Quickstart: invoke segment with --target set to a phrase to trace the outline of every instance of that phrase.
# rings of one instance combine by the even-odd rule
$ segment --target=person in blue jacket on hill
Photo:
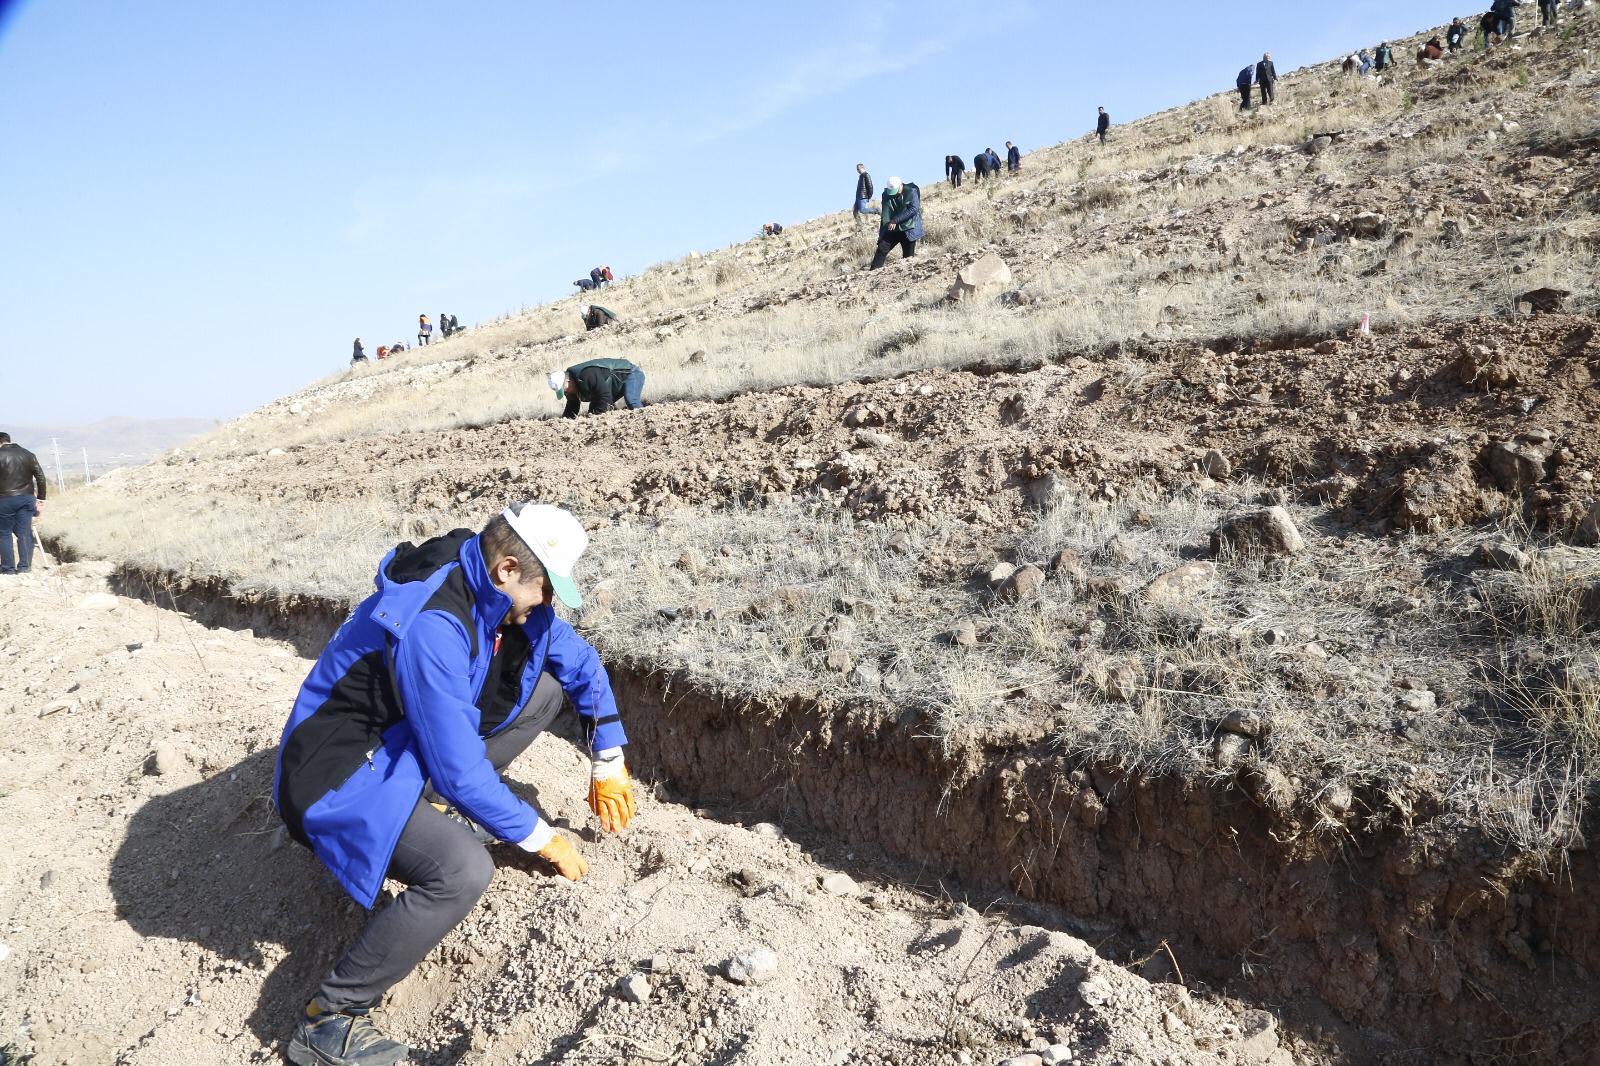
[[[1020,170],[1020,150],[1010,141],[1006,141],[1007,151],[1006,165],[1008,173],[1015,174]]]
[[[285,1053],[298,1066],[393,1066],[408,1055],[406,1046],[384,1037],[366,1017],[389,988],[406,976],[470,911],[487,887],[496,868],[483,845],[500,841],[543,858],[556,873],[576,882],[589,868],[577,849],[501,779],[502,772],[570,702],[582,724],[592,761],[589,803],[608,833],[626,828],[636,809],[622,750],[627,743],[607,674],[596,652],[553,609],[554,597],[573,609],[583,604],[572,575],[588,537],[573,514],[549,505],[512,504],[476,534],[464,528],[417,545],[401,543],[380,562],[375,592],[359,605],[330,640],[301,689],[280,742],[272,799],[293,838],[308,846],[358,903],[371,909],[386,877],[409,886],[371,919],[307,1004]]]
[[[1255,73],[1254,64],[1241,69],[1236,79],[1236,87],[1240,93],[1241,101],[1240,111],[1249,111],[1251,104],[1251,92],[1254,81]]]
[[[903,183],[899,177],[889,177],[882,194],[879,238],[870,268],[874,270],[882,267],[889,252],[898,245],[902,250],[903,259],[915,256],[915,245],[924,235],[920,202],[920,189],[915,183]]]

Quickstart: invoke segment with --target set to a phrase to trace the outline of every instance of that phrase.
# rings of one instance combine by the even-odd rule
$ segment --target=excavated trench
[[[633,742],[629,756],[639,770],[664,781],[678,801],[812,828],[866,846],[970,892],[1005,890],[1072,915],[1063,923],[1108,923],[1150,949],[1165,941],[1174,966],[1243,998],[1282,1005],[1302,1021],[1365,1034],[1344,1046],[1368,1046],[1391,1062],[1591,1062],[1600,1028],[1600,863],[1592,850],[1574,850],[1555,872],[1490,840],[1481,830],[1414,803],[1400,829],[1319,834],[1254,799],[1247,780],[1216,784],[1165,776],[1135,776],[1063,756],[1043,739],[945,747],[905,726],[795,699],[776,706],[708,692],[639,663],[608,662]],[[287,639],[312,656],[348,611],[334,600],[306,596],[276,597],[237,592],[221,579],[199,581],[125,567],[112,578],[117,591],[187,613],[203,622]],[[1355,801],[1377,810],[1393,802],[1375,790]]]

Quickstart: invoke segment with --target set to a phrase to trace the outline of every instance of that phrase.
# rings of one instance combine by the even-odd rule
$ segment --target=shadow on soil
[[[110,884],[119,917],[141,936],[190,942],[215,957],[202,963],[201,972],[250,969],[264,972],[258,1003],[243,1023],[264,1046],[289,1037],[299,1010],[366,921],[368,913],[348,897],[308,850],[286,836],[270,801],[276,746],[255,753],[204,781],[149,799],[135,814],[111,864]],[[466,1051],[466,1036],[456,1033],[439,1046],[413,1052],[413,1062],[453,1063]],[[514,790],[537,805],[537,790],[513,780]]]

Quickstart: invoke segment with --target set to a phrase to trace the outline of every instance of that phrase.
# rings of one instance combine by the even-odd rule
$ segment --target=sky
[[[78,424],[110,416],[230,418],[346,365],[354,336],[368,347],[414,337],[417,314],[451,312],[466,325],[572,293],[571,281],[603,261],[618,275],[751,237],[765,221],[795,222],[850,206],[858,160],[876,177],[936,182],[945,155],[1015,142],[1026,151],[1088,132],[1101,104],[1118,123],[1230,88],[1238,69],[1270,49],[1280,73],[1470,13],[1464,0],[1159,0],[1087,4],[1072,0],[926,0],[560,4],[485,0],[459,6],[386,0],[244,4],[170,0],[0,0],[0,308],[0,422]]]

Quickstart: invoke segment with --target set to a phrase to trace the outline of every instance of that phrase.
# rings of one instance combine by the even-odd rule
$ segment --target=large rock
[[[1051,471],[1029,482],[1026,491],[1031,504],[1041,512],[1048,512],[1070,499],[1073,494],[1073,486],[1066,476],[1056,471]]]
[[[1351,233],[1358,238],[1371,239],[1377,239],[1389,232],[1390,223],[1387,217],[1379,212],[1360,212],[1350,219],[1349,226]]]
[[[1511,440],[1495,441],[1486,446],[1481,456],[1484,465],[1499,488],[1508,493],[1520,493],[1542,482],[1546,476],[1548,462],[1554,450],[1553,442],[1544,433],[1525,433]]]
[[[1000,587],[999,594],[1003,599],[1019,602],[1026,602],[1037,598],[1046,580],[1044,572],[1031,563],[1018,568]]]
[[[1143,596],[1148,603],[1173,606],[1189,603],[1210,589],[1214,581],[1216,564],[1208,561],[1201,561],[1184,564],[1153,579],[1144,587]]]
[[[1012,284],[1012,274],[1005,262],[996,253],[987,253],[981,258],[958,271],[949,293],[953,299],[963,299],[1000,292]]]
[[[1563,310],[1571,294],[1568,290],[1550,287],[1541,287],[1518,296],[1518,302],[1530,304],[1532,310],[1544,313],[1554,313]]]
[[[1600,544],[1600,500],[1587,500],[1579,505],[1582,509],[1578,525],[1578,537],[1583,543],[1593,545]]]
[[[1292,554],[1304,549],[1305,543],[1292,519],[1282,506],[1273,506],[1237,516],[1226,521],[1211,536],[1210,544],[1213,555],[1230,549],[1242,553]]]
[[[778,957],[771,949],[762,947],[735,956],[727,961],[724,968],[725,975],[729,981],[740,985],[757,984],[767,980],[776,973],[778,966]]]

